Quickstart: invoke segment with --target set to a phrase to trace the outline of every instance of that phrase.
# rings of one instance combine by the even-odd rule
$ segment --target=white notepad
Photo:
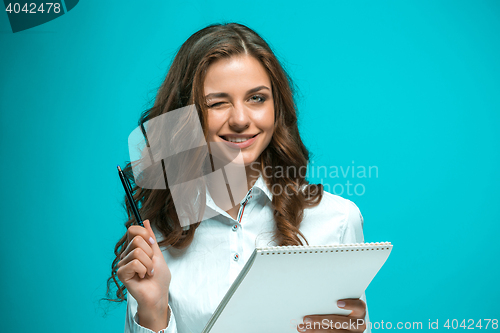
[[[296,246],[256,248],[246,264],[230,288],[205,327],[202,333],[224,333],[231,332],[246,333],[263,332],[284,333],[297,332],[295,324],[302,323],[303,316],[317,314],[350,314],[349,310],[341,309],[336,306],[336,300],[346,298],[360,298],[370,283],[387,259],[392,249],[391,242],[374,243],[342,244],[323,246]]]

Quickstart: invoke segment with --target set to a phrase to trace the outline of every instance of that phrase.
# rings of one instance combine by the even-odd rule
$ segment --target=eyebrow
[[[228,97],[230,96],[226,93],[222,92],[220,93],[211,93],[205,96],[206,99],[215,98],[219,98]],[[247,95],[250,94],[254,93],[263,89],[266,89],[270,91],[270,89],[266,86],[258,86],[247,91],[246,93]]]

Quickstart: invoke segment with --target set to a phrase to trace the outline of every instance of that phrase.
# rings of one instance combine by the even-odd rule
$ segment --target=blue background
[[[124,231],[123,190],[116,173],[116,165],[128,159],[127,138],[162,81],[177,49],[193,33],[211,23],[234,21],[248,25],[268,40],[299,87],[300,129],[316,166],[377,166],[379,177],[323,179],[324,184],[363,184],[364,195],[341,195],[357,203],[365,219],[365,241],[391,241],[395,247],[388,261],[366,291],[371,321],[422,322],[425,329],[429,319],[442,325],[446,319],[491,319],[500,317],[498,274],[500,253],[497,238],[499,234],[500,90],[500,5],[498,1],[354,1],[310,2],[158,1],[130,4],[125,2],[81,1],[71,12],[38,27],[13,34],[5,12],[0,15],[0,96],[1,216],[0,250],[2,254],[1,297],[2,332],[54,332],[123,331],[126,303],[116,306],[99,301],[103,296],[116,242]]]

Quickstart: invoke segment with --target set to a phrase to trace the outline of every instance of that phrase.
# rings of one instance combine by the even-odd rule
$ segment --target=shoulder
[[[322,200],[317,206],[306,209],[316,213],[325,214],[333,216],[342,216],[346,221],[353,222],[357,222],[363,224],[363,219],[360,211],[356,204],[350,200],[331,193],[323,190]]]
[[[353,209],[359,211],[358,207],[355,204],[355,203],[350,200],[323,190],[323,196],[320,205],[323,205],[327,207],[335,207],[341,209],[343,212],[348,213]]]
[[[328,230],[337,229],[338,237],[340,243],[352,243],[363,242],[363,217],[357,205],[352,201],[331,193],[324,191],[321,202],[317,206],[310,208],[304,209],[304,221],[313,222],[316,226],[321,225],[322,229],[327,228]]]
[[[341,197],[328,192],[324,191],[323,195],[326,202],[330,201],[337,201],[341,202],[342,208],[345,215],[347,224],[355,224],[357,227],[358,223],[362,229],[363,225],[363,218],[361,213],[358,207],[355,203],[350,200]]]

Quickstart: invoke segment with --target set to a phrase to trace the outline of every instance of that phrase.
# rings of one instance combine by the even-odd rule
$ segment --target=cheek
[[[256,123],[257,123],[259,128],[263,133],[265,135],[265,139],[261,142],[264,147],[267,147],[271,141],[274,131],[274,121],[275,123],[274,107],[270,107],[269,109],[265,110],[265,112],[261,113],[258,119],[259,120],[255,119]]]
[[[262,116],[260,120],[262,130],[264,130],[268,135],[272,135],[274,128],[274,124],[275,120],[274,107],[270,107]]]
[[[215,136],[216,134],[219,130],[221,126],[220,121],[219,119],[212,114],[207,117],[208,136],[211,137]]]

